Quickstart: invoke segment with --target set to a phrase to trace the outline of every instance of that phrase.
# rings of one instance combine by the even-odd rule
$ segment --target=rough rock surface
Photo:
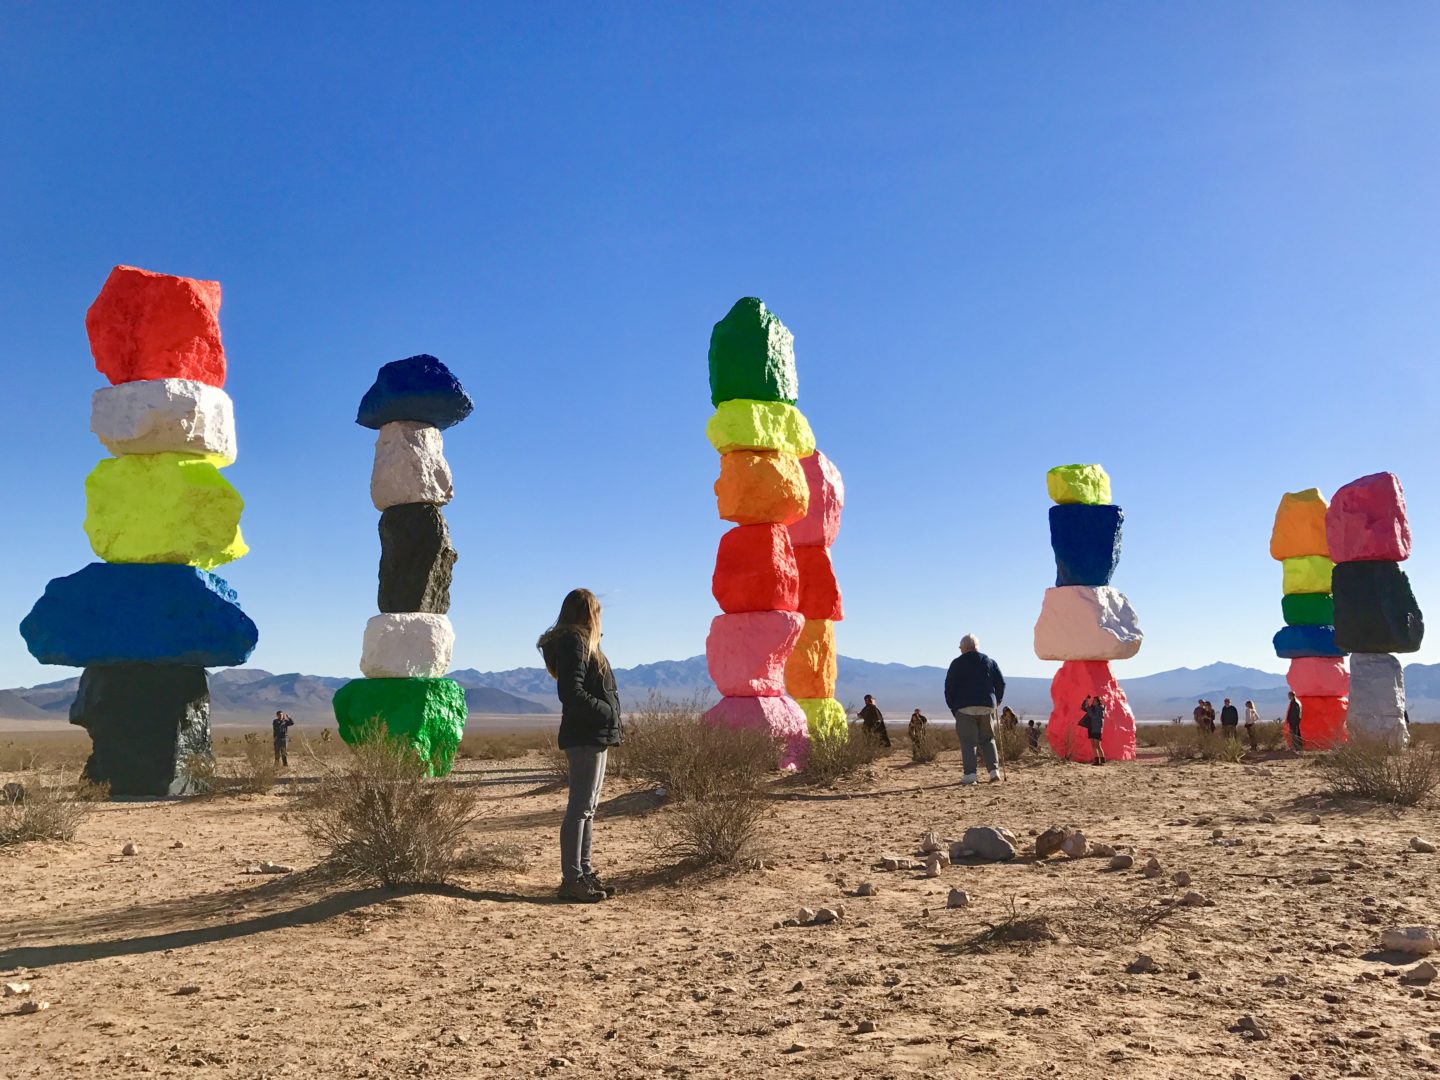
[[[1383,653],[1407,653],[1417,651],[1421,646],[1424,634],[1423,618],[1406,573],[1396,562],[1359,561],[1337,564],[1334,576],[1335,640],[1338,647],[1354,652]]]
[[[1037,658],[1049,660],[1114,660],[1132,658],[1139,651],[1143,638],[1136,614],[1122,592],[1110,587],[1065,586],[1046,589],[1041,613],[1034,629],[1034,645]]]
[[[785,679],[786,663],[801,634],[804,620],[796,611],[761,610],[750,612],[720,615],[713,619],[706,642],[707,669],[723,697],[781,696],[786,693]]]
[[[1299,593],[1282,597],[1282,615],[1286,625],[1334,625],[1334,608],[1333,597],[1328,594]]]
[[[244,504],[239,494],[209,461],[193,455],[167,453],[125,456],[100,461],[85,480],[86,507],[85,530],[95,553],[106,562],[177,563],[210,569],[243,556],[247,551],[239,526]]]
[[[812,740],[846,735],[848,719],[844,707],[836,700],[830,697],[795,698],[796,703],[806,716],[809,735]]]
[[[735,526],[721,537],[712,578],[712,592],[723,612],[732,613],[775,610],[797,611],[800,592],[799,572],[787,529],[781,525]]]
[[[1305,556],[1284,559],[1282,563],[1283,591],[1284,595],[1305,594],[1331,594],[1331,582],[1334,564],[1327,556]]]
[[[798,701],[802,699],[820,699],[833,697],[838,673],[836,643],[833,623],[827,620],[810,620],[805,621],[801,632],[785,664],[784,677],[786,692]]]
[[[383,511],[392,506],[413,503],[444,505],[453,499],[453,484],[450,469],[444,456],[443,438],[439,429],[431,425],[410,421],[396,421],[383,425],[377,437],[370,487],[372,502],[376,509]]]
[[[377,718],[391,736],[399,738],[416,751],[431,775],[448,775],[461,738],[467,713],[463,688],[451,679],[386,678],[352,680],[335,693],[332,704],[341,738],[350,745],[360,741]]]
[[[1048,496],[1057,504],[1108,504],[1112,501],[1110,480],[1104,468],[1097,464],[1074,464],[1051,468],[1046,475]]]
[[[378,579],[378,606],[381,613],[420,612],[434,614],[448,614],[453,568],[458,556],[451,544],[447,523],[440,507],[427,503],[411,503],[392,506],[382,512],[378,525],[381,550]]]
[[[259,638],[255,624],[239,607],[236,593],[222,578],[186,565],[93,563],[73,574],[52,580],[19,628],[32,655],[42,663],[78,667],[141,663],[215,667],[241,665],[248,660]]]
[[[1335,639],[1335,627],[1303,625],[1284,627],[1274,635],[1272,641],[1277,657],[1284,659],[1293,659],[1307,657],[1342,657],[1346,652],[1336,646]]]
[[[1292,659],[1287,672],[1287,683],[1290,689],[1302,698],[1310,696],[1323,697],[1345,697],[1349,691],[1350,676],[1343,658],[1306,656]]]
[[[1271,558],[1278,560],[1289,558],[1311,556],[1329,556],[1326,532],[1326,502],[1318,487],[1283,495],[1275,516],[1270,543]]]
[[[799,578],[798,610],[808,619],[835,621],[842,621],[844,617],[842,597],[834,571],[829,549],[821,547],[796,547],[794,551]]]
[[[704,714],[704,722],[714,725],[725,725],[737,728],[756,728],[767,732],[781,744],[780,764],[782,768],[802,768],[808,760],[809,752],[808,724],[806,714],[795,701],[788,697],[725,697]]]
[[[448,615],[420,613],[384,613],[372,617],[366,624],[360,668],[366,679],[388,679],[403,678],[438,679],[450,669],[455,637]]]
[[[124,383],[99,389],[93,393],[90,429],[113,455],[172,452],[205,455],[218,465],[234,463],[237,452],[232,400],[221,388],[190,379],[157,379]]]
[[[808,508],[809,497],[805,474],[799,460],[794,455],[763,451],[735,451],[721,455],[720,474],[714,485],[719,517],[743,525],[776,523],[788,525],[801,519]]]
[[[1426,956],[1440,950],[1440,938],[1432,928],[1424,926],[1407,926],[1387,929],[1381,933],[1380,946],[1382,950],[1401,953],[1410,956]]]
[[[158,273],[124,265],[114,267],[86,316],[86,327],[96,367],[113,384],[142,380],[177,378],[194,380],[218,387],[224,386],[226,367],[218,320],[221,297],[221,283]]]
[[[805,416],[795,406],[779,402],[744,400],[723,401],[707,424],[706,434],[713,447],[722,454],[738,450],[772,451],[791,454],[802,458],[811,454],[815,448],[814,435]]]
[[[709,348],[709,373],[712,404],[718,405],[727,400],[745,399],[794,403],[799,395],[792,334],[758,297],[746,297],[738,300],[724,318],[713,326]]]
[[[1070,503],[1053,506],[1049,511],[1051,545],[1055,555],[1057,570],[1056,586],[1108,586],[1118,565],[1122,543],[1123,512],[1119,506]]]
[[[1394,473],[1382,472],[1358,479],[1337,490],[1326,515],[1328,555],[1338,563],[1369,560],[1402,561],[1410,557],[1411,537],[1403,490]]]
[[[1016,856],[1016,848],[1014,840],[1005,830],[989,826],[973,826],[966,829],[959,846],[972,852],[974,856],[986,861],[1008,861]]]
[[[376,380],[362,398],[356,422],[366,428],[381,429],[386,424],[399,421],[408,421],[444,429],[462,421],[473,411],[473,402],[449,368],[434,356],[421,354],[386,364],[379,370]]]
[[[86,728],[92,740],[92,752],[83,771],[86,778],[97,783],[109,783],[111,796],[157,796],[185,794],[198,789],[186,766],[211,759],[208,689],[204,667],[193,666],[126,664],[85,669],[69,714],[70,723]]]
[[[1407,733],[1404,718],[1406,704],[1403,668],[1399,660],[1391,654],[1355,653],[1350,660],[1348,727],[1354,733],[1404,741]]]
[[[792,541],[797,547],[806,546],[831,547],[838,536],[845,497],[843,479],[839,470],[822,452],[817,450],[800,461],[808,489],[808,510],[804,517],[791,526]]]
[[[1087,732],[1079,726],[1082,700],[1099,695],[1106,708],[1100,747],[1110,761],[1133,760],[1136,756],[1136,720],[1124,691],[1115,679],[1107,662],[1069,660],[1062,664],[1051,683],[1052,711],[1049,718],[1046,737],[1055,755],[1081,762],[1092,762],[1093,754]]]
[[[1346,720],[1348,705],[1347,698],[1325,697],[1302,697],[1301,733],[1305,751],[1329,749],[1347,740]],[[1289,741],[1288,725],[1283,725],[1285,729],[1285,739]]]

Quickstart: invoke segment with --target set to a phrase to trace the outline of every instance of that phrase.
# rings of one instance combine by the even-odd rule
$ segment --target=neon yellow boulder
[[[1334,564],[1329,558],[1321,556],[1306,556],[1282,559],[1283,595],[1308,594],[1327,594],[1331,593]]]
[[[846,735],[847,725],[847,716],[843,706],[834,698],[809,698],[795,700],[806,716],[809,734],[812,741]]]
[[[814,452],[816,441],[807,419],[795,406],[783,402],[737,399],[721,402],[706,427],[707,437],[716,450],[722,454],[743,450],[775,451],[803,458]]]
[[[100,461],[87,478],[85,530],[95,553],[106,562],[186,564],[207,570],[241,557],[249,551],[240,533],[239,523],[244,504],[240,495],[220,474],[212,460],[199,454],[169,453],[128,455]]]
[[[1075,504],[1108,505],[1112,502],[1110,478],[1102,466],[1097,464],[1074,464],[1050,468],[1046,477],[1048,494],[1056,504]]]

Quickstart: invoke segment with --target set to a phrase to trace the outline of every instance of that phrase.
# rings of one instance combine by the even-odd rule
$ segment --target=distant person
[[[977,754],[983,756],[991,782],[1002,780],[994,731],[996,711],[1003,700],[1005,681],[1000,670],[993,660],[978,650],[978,642],[973,634],[966,634],[959,643],[960,655],[953,660],[947,672],[945,683],[945,702],[954,717],[963,761],[962,785],[977,784]]]
[[[1220,720],[1224,736],[1228,739],[1238,739],[1239,711],[1229,698],[1225,698],[1220,713]]]
[[[609,748],[621,743],[621,712],[613,671],[601,648],[601,605],[593,593],[586,589],[574,589],[564,598],[557,621],[536,641],[550,675],[555,678],[562,711],[558,740],[569,764],[568,798],[560,835],[562,882],[557,894],[563,901],[596,902],[614,895],[615,890],[598,876],[591,863],[593,822],[603,786]]]
[[[1245,714],[1244,723],[1249,742],[1252,750],[1258,751],[1258,746],[1256,726],[1261,720],[1253,701],[1247,700],[1245,704]]]
[[[1206,704],[1204,700],[1200,699],[1193,711],[1193,716],[1197,729],[1203,732],[1205,728]]]
[[[288,767],[288,729],[295,723],[285,712],[277,711],[275,717],[272,721],[272,733],[274,761],[277,766]]]
[[[1202,701],[1204,714],[1203,717],[1203,728],[1207,734],[1214,734],[1216,722],[1216,712],[1212,703],[1207,700]]]
[[[864,706],[857,715],[862,723],[862,728],[867,736],[878,741],[887,748],[891,745],[883,715],[876,704],[872,695],[866,694],[864,698]]]
[[[1005,706],[1002,710],[1000,717],[1001,726],[1008,729],[1018,727],[1019,723],[1019,717],[1010,706]]]
[[[917,708],[913,712],[909,722],[909,736],[912,742],[924,736],[928,722],[928,718]]]
[[[1288,695],[1289,700],[1285,720],[1291,736],[1292,748],[1298,754],[1303,751],[1303,743],[1301,731],[1302,711],[1301,703],[1294,691],[1290,691]]]
[[[1034,718],[1027,721],[1027,735],[1029,746],[1032,751],[1038,751],[1041,730],[1034,720]]]
[[[1093,765],[1104,765],[1106,761],[1101,743],[1105,716],[1105,705],[1100,696],[1096,695],[1088,700],[1085,716],[1085,727],[1089,735],[1093,757]]]

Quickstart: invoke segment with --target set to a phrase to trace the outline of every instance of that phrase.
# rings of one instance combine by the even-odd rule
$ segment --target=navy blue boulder
[[[1341,657],[1347,654],[1335,642],[1335,627],[1330,625],[1294,625],[1285,627],[1274,635],[1273,643],[1277,657],[1285,659],[1308,657]]]
[[[388,422],[413,421],[444,429],[462,421],[473,411],[474,404],[457,379],[444,363],[429,354],[421,354],[383,365],[374,383],[362,398],[356,422],[366,428],[378,429]]]
[[[231,666],[246,663],[258,642],[258,629],[239,607],[235,591],[216,575],[186,565],[93,563],[73,574],[52,580],[19,628],[31,654],[42,663],[76,667],[106,666],[138,663],[208,667]]]
[[[1119,560],[1122,541],[1123,512],[1118,506],[1107,504],[1063,504],[1050,507],[1049,515],[1051,542],[1057,565],[1056,586],[1105,586],[1110,584]]]

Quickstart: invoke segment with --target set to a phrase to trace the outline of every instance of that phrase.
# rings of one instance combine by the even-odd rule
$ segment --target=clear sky
[[[258,667],[352,676],[375,594],[377,514],[367,498],[373,439],[352,418],[379,365],[418,352],[436,353],[465,381],[479,408],[445,437],[454,476],[456,665],[495,669],[535,663],[533,642],[570,586],[588,584],[606,600],[606,647],[618,665],[683,657],[703,649],[717,537],[706,362],[709,329],[739,295],[761,295],[795,333],[802,405],[850,493],[835,558],[846,600],[841,652],[877,661],[945,663],[967,629],[1013,674],[1049,674],[1029,641],[1044,587],[1053,582],[1043,473],[1055,463],[1102,461],[1128,518],[1118,585],[1139,610],[1147,642],[1124,676],[1223,659],[1281,670],[1268,641],[1280,624],[1280,571],[1266,547],[1280,493],[1392,469],[1407,486],[1416,551],[1407,569],[1440,626],[1440,491],[1435,443],[1440,387],[1440,7],[1424,4],[500,4],[344,5],[9,4],[0,20],[0,395],[1,540],[0,686],[66,677],[31,661],[15,628],[47,581],[92,561],[83,530],[83,478],[104,451],[88,432],[89,393],[103,383],[88,355],[83,314],[114,263],[219,280],[241,454],[228,476],[245,497],[249,557],[222,569],[261,628]],[[1439,629],[1417,658],[1440,661]]]

